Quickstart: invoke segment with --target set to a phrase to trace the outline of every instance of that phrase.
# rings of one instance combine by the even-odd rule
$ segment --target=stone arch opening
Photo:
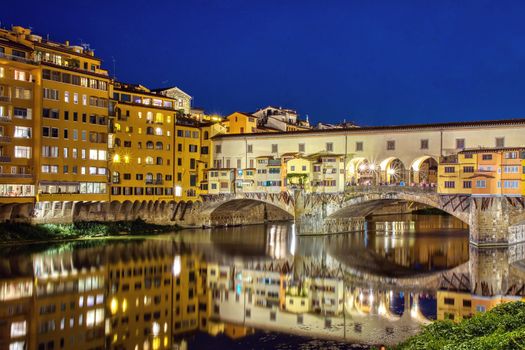
[[[435,186],[437,183],[437,178],[438,162],[436,158],[431,156],[422,156],[414,160],[410,166],[411,174],[410,183],[417,184]]]
[[[379,166],[381,171],[380,180],[381,183],[390,184],[395,184],[406,183],[409,178],[407,170],[403,162],[399,158],[395,157],[389,157],[380,162]]]
[[[347,169],[347,178],[346,182],[352,185],[369,185],[376,184],[378,175],[378,167],[375,163],[364,157],[357,157],[352,159],[348,162]]]
[[[231,226],[251,224],[261,224],[266,222],[279,221],[288,221],[294,219],[293,215],[288,211],[277,206],[266,202],[253,199],[234,199],[221,204],[212,210],[210,214],[210,226]]]

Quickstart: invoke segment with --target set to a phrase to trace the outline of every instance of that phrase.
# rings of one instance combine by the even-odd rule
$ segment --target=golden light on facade
[[[117,313],[118,309],[118,300],[114,297],[113,297],[110,303],[110,310],[112,315],[115,315]]]

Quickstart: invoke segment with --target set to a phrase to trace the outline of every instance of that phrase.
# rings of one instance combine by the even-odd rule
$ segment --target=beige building
[[[387,182],[391,183],[428,182],[432,178],[422,172],[432,168],[429,164],[435,164],[441,155],[453,154],[466,148],[503,146],[508,147],[525,146],[525,119],[506,120],[394,126],[388,127],[369,127],[345,129],[315,130],[290,132],[260,133],[237,135],[220,135],[214,138],[215,159],[222,164],[236,165],[240,169],[252,167],[258,157],[267,156],[278,158],[287,153],[294,152],[309,154],[324,152],[343,155],[345,167],[344,181],[348,183],[372,183]]]

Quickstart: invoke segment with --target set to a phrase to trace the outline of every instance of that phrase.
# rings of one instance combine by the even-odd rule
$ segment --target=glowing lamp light
[[[112,315],[115,315],[118,310],[118,301],[115,297],[111,299],[110,306],[110,310]]]
[[[153,336],[157,337],[160,331],[160,326],[158,322],[153,322],[152,328],[152,332]]]
[[[129,163],[130,159],[131,158],[127,155],[125,156],[124,157],[124,161],[125,163]]]
[[[124,312],[125,313],[127,309],[128,305],[127,299],[124,299],[122,302],[122,312]]]
[[[375,171],[376,167],[375,164],[370,164],[370,167],[369,167],[371,171]]]
[[[113,157],[113,162],[115,163],[119,163],[120,161],[120,156],[117,154],[116,153]]]
[[[173,269],[172,269],[174,277],[175,276],[179,276],[181,272],[181,257],[177,255],[178,256],[175,256],[173,264]]]
[[[387,170],[387,174],[390,175],[395,175],[396,171],[394,170],[396,169],[390,168]]]
[[[359,166],[359,170],[362,171],[366,170],[367,167],[366,164],[362,164],[360,165]]]

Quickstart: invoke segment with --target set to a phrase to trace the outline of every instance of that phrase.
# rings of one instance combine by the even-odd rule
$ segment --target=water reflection
[[[0,349],[162,349],[197,346],[204,335],[248,339],[259,336],[255,328],[363,344],[378,343],[394,344],[418,331],[421,325],[435,319],[470,317],[473,313],[484,311],[502,302],[519,299],[524,293],[525,266],[522,262],[524,251],[522,245],[503,250],[480,251],[469,247],[465,227],[453,219],[439,216],[407,217],[402,218],[379,217],[368,222],[366,232],[318,237],[297,237],[293,225],[288,224],[191,231],[145,239],[113,240],[70,243],[57,246],[32,246],[32,253],[27,254],[27,246],[5,249],[0,260]]]

